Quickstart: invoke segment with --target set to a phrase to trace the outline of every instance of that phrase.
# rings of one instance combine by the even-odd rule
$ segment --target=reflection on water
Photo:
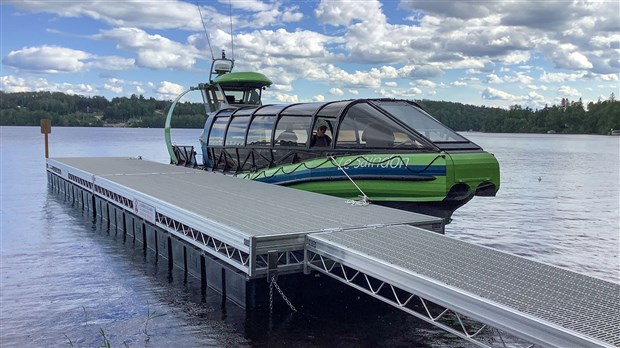
[[[352,291],[344,298],[306,306],[300,304],[301,314],[292,315],[285,309],[277,310],[271,319],[265,312],[248,313],[229,303],[223,303],[220,295],[209,290],[204,292],[193,278],[185,279],[181,272],[168,273],[167,265],[157,264],[153,256],[126,242],[114,230],[93,221],[47,189],[42,136],[37,127],[2,127],[0,131],[1,179],[0,341],[3,346],[97,346],[103,343],[100,328],[114,346],[144,346],[149,336],[148,346],[395,346],[469,346],[463,342],[404,313]],[[496,198],[476,198],[456,212],[446,234],[452,237],[491,247],[615,282],[619,282],[619,141],[618,137],[547,135],[516,135],[468,133],[468,137],[496,155],[502,169],[502,186]],[[161,129],[54,128],[50,138],[50,156],[134,156],[166,163],[168,159]],[[173,130],[172,138],[179,144],[197,145],[198,130]],[[167,314],[146,323],[148,311]]]

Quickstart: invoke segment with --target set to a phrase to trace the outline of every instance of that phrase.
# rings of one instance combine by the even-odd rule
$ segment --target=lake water
[[[115,346],[183,347],[192,346],[234,347],[241,346],[310,346],[348,347],[395,346],[449,347],[469,345],[454,337],[382,303],[368,302],[356,307],[354,299],[301,308],[300,314],[292,314],[286,309],[279,309],[271,316],[264,312],[246,313],[213,291],[202,292],[194,280],[183,281],[182,274],[168,272],[166,265],[157,265],[153,257],[109,234],[105,227],[95,223],[47,189],[43,139],[38,127],[0,127],[1,170],[0,217],[0,347],[63,346],[86,347],[99,346],[107,339]],[[579,135],[546,135],[465,133],[464,135],[496,155],[501,165],[502,185],[496,198],[477,197],[456,212],[446,230],[447,236],[497,249],[614,282],[620,283],[620,172],[620,137]],[[50,157],[130,156],[168,163],[162,129],[55,128],[50,135]],[[199,129],[172,131],[172,140],[183,145],[198,145]],[[147,321],[148,312],[166,314]]]

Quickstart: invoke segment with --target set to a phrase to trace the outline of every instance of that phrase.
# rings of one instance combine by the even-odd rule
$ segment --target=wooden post
[[[44,134],[45,148],[45,159],[49,158],[48,138],[48,134],[51,133],[51,121],[48,119],[41,119],[40,126],[41,124],[41,133]]]

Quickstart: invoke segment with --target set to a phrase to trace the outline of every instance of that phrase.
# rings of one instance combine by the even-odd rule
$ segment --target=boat
[[[213,60],[209,81],[185,91],[173,103],[168,113],[165,132],[167,145],[172,164],[197,166],[210,171],[233,175],[246,179],[285,186],[349,199],[353,205],[370,203],[442,217],[449,222],[453,212],[476,196],[495,196],[500,186],[499,164],[495,156],[438,121],[413,101],[396,99],[353,99],[336,101],[283,104],[261,104],[262,91],[273,83],[265,76],[255,72],[231,72],[235,62],[225,58],[224,53],[222,58]],[[194,147],[173,145],[170,138],[170,121],[174,106],[183,95],[192,90],[200,90],[208,115],[201,137],[202,163],[197,163]]]

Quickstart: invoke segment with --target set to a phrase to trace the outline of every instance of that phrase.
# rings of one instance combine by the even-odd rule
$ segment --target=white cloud
[[[437,86],[438,85],[434,82],[429,80],[418,80],[414,83],[418,86],[429,89],[435,89]]]
[[[296,8],[290,8],[292,9],[287,9],[282,13],[281,18],[282,22],[296,22],[300,21],[303,17],[303,13],[299,12],[295,12]]]
[[[76,95],[92,95],[96,90],[89,84],[85,84],[81,83],[79,84],[63,83],[56,86],[56,90],[67,94]]]
[[[532,91],[528,93],[528,97],[527,98],[531,101],[544,101],[545,99],[545,97],[535,92]]]
[[[584,77],[585,73],[570,73],[572,74],[564,73],[553,73],[543,72],[543,75],[538,79],[542,82],[553,83],[559,83],[569,81],[575,81],[580,79]]]
[[[115,26],[138,26],[156,29],[180,28],[192,30],[201,30],[202,26],[196,5],[188,2],[171,0],[157,2],[157,6],[149,6],[140,0],[108,1],[62,1],[31,0],[27,1],[12,1],[12,5],[18,8],[38,13],[45,12],[55,14],[59,16],[71,18],[88,17]],[[203,15],[218,14],[212,7],[203,7]],[[223,22],[227,23],[229,19],[227,16]]]
[[[619,81],[619,79],[618,74],[599,74],[601,75],[596,75],[596,78],[602,81]]]
[[[502,79],[495,74],[491,74],[487,75],[487,82],[490,83],[501,83],[503,82]]]
[[[591,38],[590,42],[593,46],[603,48],[614,48],[618,49],[620,44],[620,33],[613,33],[609,35],[598,35]]]
[[[172,96],[176,97],[178,95],[183,92],[184,88],[183,86],[167,81],[162,81],[156,89],[155,92],[161,95],[168,96]]]
[[[324,96],[319,94],[320,95],[316,95],[311,99],[314,101],[321,102],[325,100],[325,97]]]
[[[21,70],[37,73],[45,74],[76,73],[87,71],[96,68],[108,70],[120,70],[132,68],[135,60],[112,56],[101,57],[79,50],[56,46],[44,46],[37,47],[28,47],[18,50],[9,52],[2,62],[6,65]]]
[[[417,67],[410,72],[410,77],[415,78],[432,78],[442,76],[444,72],[443,71],[442,69],[436,66],[426,65],[422,65],[424,66]]]
[[[512,100],[516,99],[516,97],[506,92],[496,89],[488,87],[482,93],[482,97],[483,99],[494,100]]]
[[[9,75],[9,76],[1,76],[2,90],[8,93],[23,92],[27,92],[43,90],[47,90],[50,86],[47,80],[43,78],[29,79],[18,77],[13,76]]]
[[[267,101],[268,100],[274,100],[274,98],[276,102],[285,103],[294,103],[299,102],[299,99],[297,95],[291,95],[283,93],[275,92],[269,92],[262,95],[266,96]]]
[[[567,59],[567,63],[569,67],[569,68],[580,69],[589,69],[593,67],[592,63],[589,61],[587,57],[582,54],[578,52],[572,52],[566,57]]]
[[[369,72],[357,71],[350,73],[342,69],[331,64],[327,64],[326,66],[321,66],[309,69],[305,73],[305,77],[312,80],[322,80],[330,82],[339,83],[348,86],[371,87],[376,87],[381,85],[381,78],[371,76]]]
[[[352,21],[361,20],[381,20],[384,16],[381,10],[382,5],[379,1],[373,0],[365,0],[362,4],[354,1],[338,0],[322,0],[315,11],[315,15],[319,22],[320,23],[334,26],[345,25],[349,25]]]
[[[349,89],[348,92],[353,95],[358,95],[359,93],[359,91],[355,89]]]
[[[219,2],[230,6],[235,9],[239,9],[248,11],[259,12],[271,10],[273,7],[272,5],[258,0],[254,0],[232,1],[225,1],[219,0]]]
[[[344,93],[341,89],[337,88],[331,88],[329,91],[330,94],[337,96],[342,96]]]
[[[504,56],[499,59],[501,61],[505,64],[514,65],[518,64],[522,64],[530,60],[530,52],[524,51],[514,51],[516,52],[511,52]]]
[[[10,52],[3,60],[4,64],[20,69],[49,74],[79,72],[85,70],[87,66],[84,62],[92,57],[89,53],[83,51],[54,46],[44,46],[40,47],[29,47],[19,50]]]
[[[275,89],[273,90],[282,91],[292,91],[293,88],[292,87],[290,84],[285,85],[279,84],[274,84],[269,87]]]
[[[104,89],[112,92],[117,94],[121,94],[123,91],[123,86],[113,84],[109,83],[105,83],[103,87]]]
[[[398,86],[397,82],[391,81],[387,81],[389,82],[385,82],[384,85],[390,87],[396,87]]]
[[[577,97],[581,96],[581,93],[577,90],[576,89],[569,86],[562,86],[557,90],[557,94],[564,97]]]
[[[522,72],[519,72],[515,74],[517,75],[509,76],[504,76],[504,81],[507,82],[525,84],[531,84],[533,80],[534,79],[530,76],[529,76]]]
[[[416,87],[413,87],[409,89],[403,94],[408,95],[417,95],[422,93],[422,90],[420,88]],[[393,90],[392,92],[394,92]]]
[[[540,86],[532,85],[528,85],[527,87],[532,90],[537,91],[535,90],[540,90],[544,91],[548,90],[548,87],[544,85],[538,85]]]
[[[2,90],[7,93],[24,92],[46,91],[59,92],[70,94],[91,95],[96,92],[95,88],[91,85],[86,83],[75,84],[67,83],[52,83],[44,78],[22,78],[9,75],[10,76],[3,76],[0,78]]]
[[[200,13],[210,29],[226,29],[230,27],[230,19],[227,8],[222,14],[213,6],[200,4],[200,12],[195,3],[175,0],[158,1],[154,3],[150,3],[139,0],[109,1],[64,1],[31,0],[27,1],[7,1],[17,8],[38,13],[52,13],[61,17],[74,18],[85,17],[117,27],[131,27],[162,30],[167,29],[178,29],[203,32],[202,23],[200,17]],[[237,11],[233,12],[233,22],[236,28],[250,27],[255,28],[286,22],[292,22],[299,21],[304,15],[298,11],[298,6],[291,6],[281,9],[282,4],[278,2],[264,2],[252,0],[229,2]]]
[[[119,48],[137,53],[136,65],[153,69],[166,69],[170,68],[183,69],[188,69],[192,67],[199,54],[198,50],[193,46],[180,44],[164,37],[160,35],[151,35],[140,29],[134,28],[114,28],[116,29],[103,30],[98,34],[92,36],[93,38],[101,40],[110,40],[116,42]]]

